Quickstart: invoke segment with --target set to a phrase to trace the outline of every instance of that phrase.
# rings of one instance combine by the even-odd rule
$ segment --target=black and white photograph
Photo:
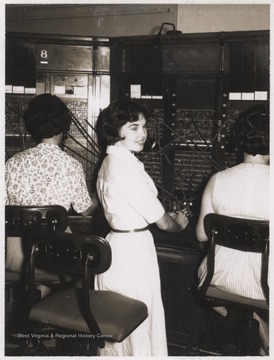
[[[272,1],[141,1],[136,3],[108,1],[25,1],[2,2],[1,60],[3,84],[2,95],[1,153],[2,157],[1,223],[3,240],[2,357],[116,357],[241,358],[271,357],[272,352],[270,228],[272,202],[270,155],[272,62]]]

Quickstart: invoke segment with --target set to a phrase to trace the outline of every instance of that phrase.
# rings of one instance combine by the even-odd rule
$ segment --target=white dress
[[[109,270],[95,278],[95,288],[102,290],[112,290],[122,294],[145,302],[148,308],[148,318],[130,335],[121,343],[106,342],[105,348],[100,350],[100,356],[167,356],[167,347],[164,312],[162,303],[158,262],[154,241],[150,231],[131,233],[120,233],[110,232],[106,237],[112,248],[112,263]],[[157,190],[152,180],[145,171],[142,163],[131,153],[127,150],[114,145],[107,148],[107,155],[104,160],[98,175],[97,185],[98,195],[104,209],[105,215],[112,229],[126,230],[142,228],[158,220],[165,212],[157,197]]]
[[[235,217],[262,220],[269,220],[269,165],[243,163],[220,172],[217,175],[212,200],[214,211],[219,214]],[[235,250],[227,248],[222,248],[217,245],[215,255],[215,270],[212,283],[222,289],[236,294],[255,299],[265,299],[260,283],[261,254],[252,253],[245,253]],[[199,271],[200,283],[202,283],[206,275],[206,258],[200,266]],[[243,273],[243,269],[247,267],[250,271]]]

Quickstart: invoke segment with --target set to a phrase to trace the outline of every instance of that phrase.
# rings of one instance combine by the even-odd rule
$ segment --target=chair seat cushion
[[[100,291],[90,290],[90,307],[93,315],[96,320],[98,325],[105,340],[119,342],[123,340],[145,320],[147,316],[147,306],[142,302],[111,291]],[[81,289],[68,288],[57,292],[45,298],[33,306],[30,313],[30,319],[35,321],[54,326],[71,330],[77,332],[91,334],[92,333],[83,317],[80,309],[81,293]]]
[[[222,301],[228,303],[235,303],[240,305],[247,306],[252,308],[256,308],[264,310],[268,310],[269,308],[268,304],[267,304],[266,300],[258,300],[245,297],[231,293],[224,291],[217,287],[212,285],[210,285],[206,293],[206,298],[214,299]]]

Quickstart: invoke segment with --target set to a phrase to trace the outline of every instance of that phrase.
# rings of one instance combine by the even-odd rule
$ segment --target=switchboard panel
[[[159,190],[159,196],[166,209],[181,207],[186,203],[198,211],[203,190],[209,178],[213,173],[234,165],[239,161],[232,135],[233,127],[241,112],[252,105],[269,101],[269,32],[265,31],[245,32],[198,34],[183,34],[171,36],[126,37],[114,40],[111,68],[113,73],[112,99],[126,96],[144,102],[154,109],[158,120],[152,125],[148,123],[148,141],[157,143],[152,148],[150,143],[143,153],[138,154]]]
[[[220,55],[219,57],[220,48],[218,42],[213,43],[199,43],[177,44],[163,44],[163,73],[172,73],[176,74],[181,73],[185,73],[218,72],[220,65]]]
[[[35,95],[50,93],[59,97],[68,107],[72,115],[72,121],[69,136],[65,143],[64,150],[83,164],[89,189],[92,193],[93,174],[99,155],[99,151],[95,131],[95,125],[100,109],[108,105],[110,97],[110,53],[109,42],[107,38],[100,39],[59,36],[44,36],[37,34],[12,34],[7,34],[6,59],[11,63],[6,68],[6,159],[18,152],[35,145],[29,135],[25,133],[22,117],[30,99]]]

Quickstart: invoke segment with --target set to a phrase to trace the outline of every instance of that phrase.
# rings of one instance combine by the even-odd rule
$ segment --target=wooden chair
[[[100,291],[94,290],[92,285],[93,275],[105,272],[111,265],[111,249],[109,244],[104,238],[95,235],[59,234],[55,233],[47,242],[39,242],[33,245],[30,262],[30,268],[31,272],[29,289],[33,288],[35,277],[34,267],[39,264],[42,268],[60,273],[80,276],[83,284],[73,287],[60,289],[32,305],[29,318],[32,322],[46,325],[56,329],[55,333],[77,334],[77,338],[87,337],[90,348],[103,348],[106,341],[121,342],[147,318],[147,306],[142,302],[111,291]]]
[[[209,248],[207,256],[207,275],[203,283],[198,290],[199,296],[208,306],[213,307],[223,306],[228,307],[238,307],[249,312],[249,323],[253,322],[252,317],[253,311],[268,313],[269,307],[268,266],[269,248],[269,222],[263,221],[235,218],[217,214],[209,214],[205,216],[204,223],[205,231],[209,240]],[[215,248],[216,244],[220,246],[229,248],[244,252],[260,253],[262,259],[261,274],[261,284],[263,292],[265,296],[265,300],[256,300],[227,292],[211,284],[214,273],[215,263]],[[242,332],[243,336],[242,342],[243,344],[243,355],[254,355],[255,350],[254,335],[252,340],[244,337],[248,335]],[[239,281],[244,281],[245,270],[243,268],[243,273],[239,275]],[[259,336],[257,332],[255,342]],[[254,346],[248,346],[247,344],[252,345],[252,341]],[[245,349],[249,347],[252,349]]]

